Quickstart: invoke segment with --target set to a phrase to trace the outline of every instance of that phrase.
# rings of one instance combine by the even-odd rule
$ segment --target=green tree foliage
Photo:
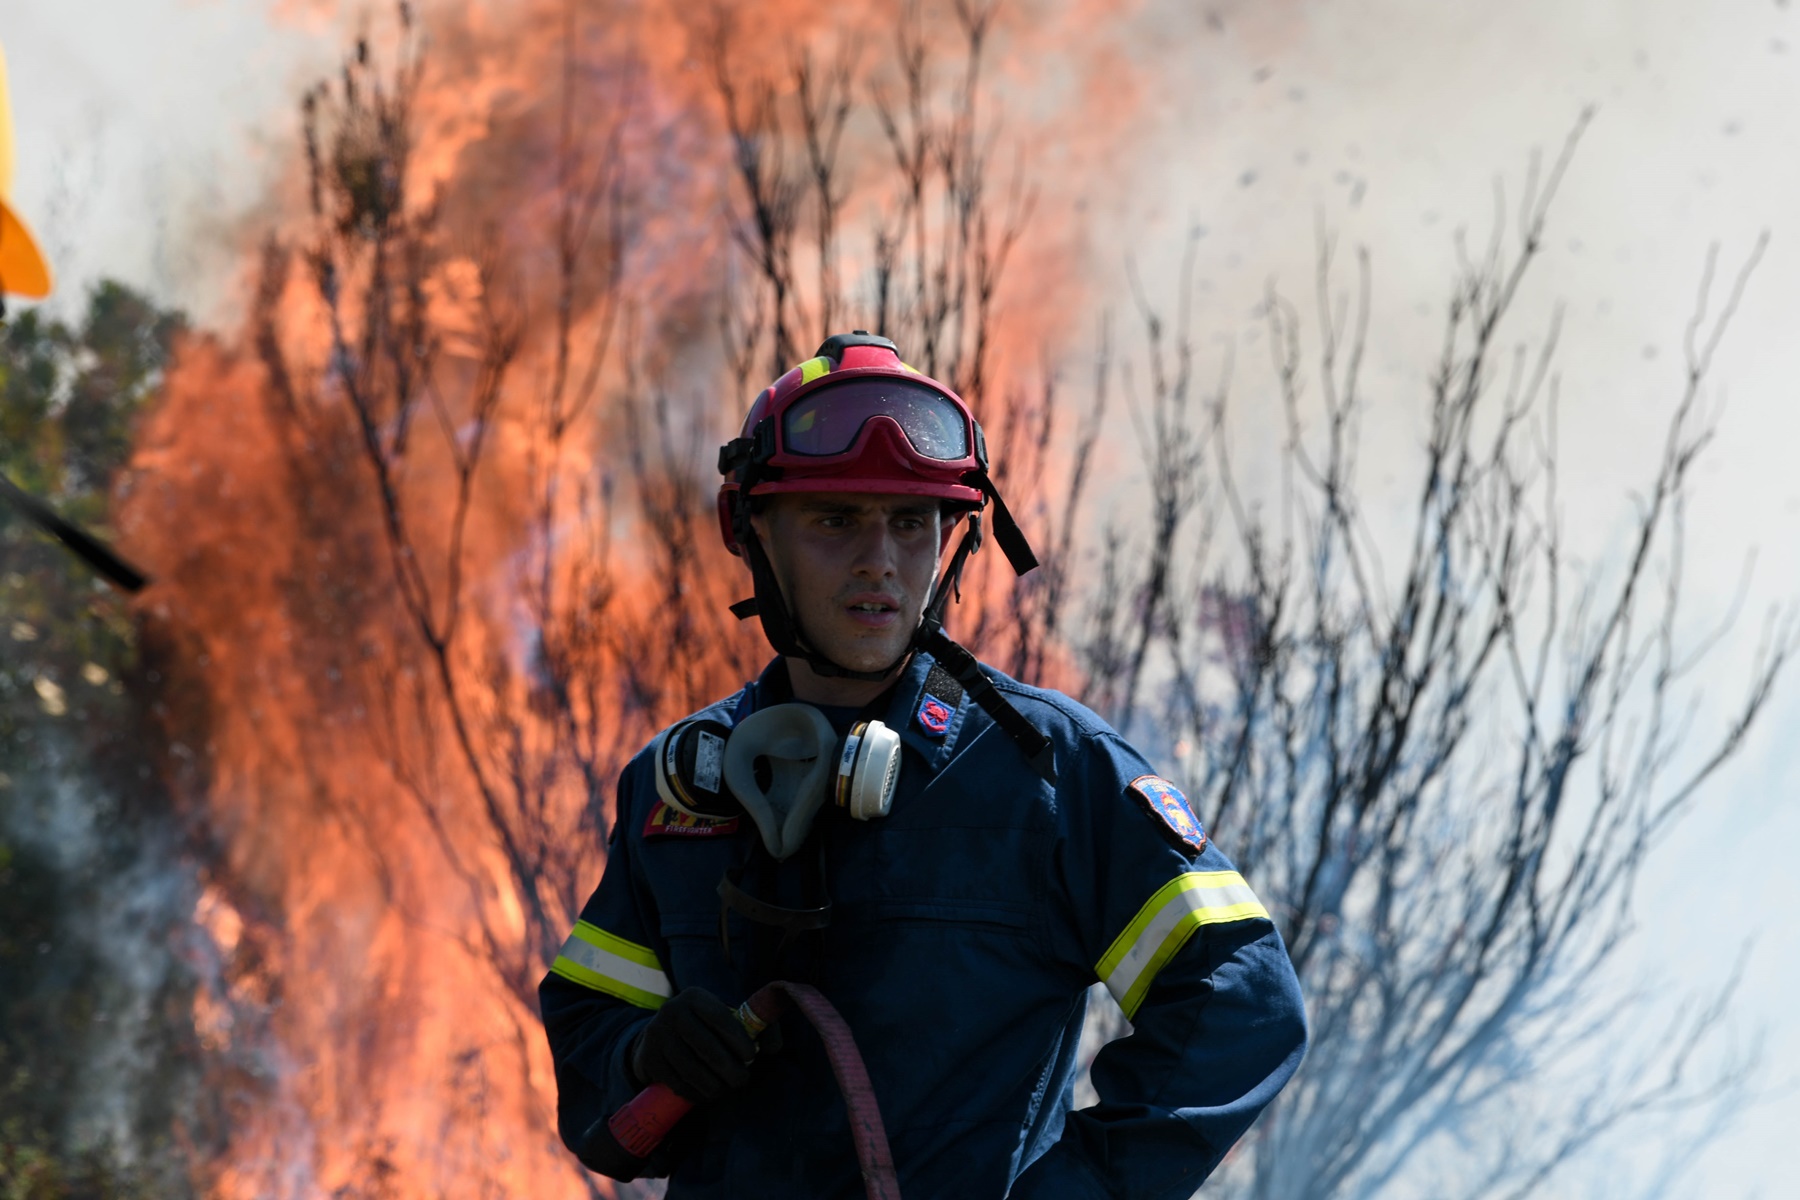
[[[160,383],[162,370],[182,318],[119,284],[105,282],[92,293],[84,319],[75,327],[28,310],[0,328],[0,468],[15,482],[76,522],[105,535],[109,485],[128,453],[135,416]],[[123,682],[134,658],[131,625],[122,602],[110,588],[11,509],[0,505],[0,768],[9,775],[40,760],[50,740],[81,739],[84,753],[104,752],[127,723]]]
[[[138,701],[135,629],[122,597],[8,506],[0,505],[0,1200],[165,1194],[183,1178],[166,1154],[161,1165],[142,1162],[143,1152],[169,1143],[170,1107],[128,1105],[121,1119],[100,1119],[93,1097],[106,1095],[96,1065],[125,1055],[165,1072],[185,1057],[183,1017],[192,989],[180,973],[164,973],[146,993],[121,980],[91,928],[96,908],[110,907],[156,840],[151,826],[167,809],[150,768],[152,737]],[[0,325],[0,471],[74,521],[106,537],[109,491],[129,452],[136,415],[157,390],[182,317],[118,283],[103,283],[93,291],[79,323],[68,324],[32,309]]]

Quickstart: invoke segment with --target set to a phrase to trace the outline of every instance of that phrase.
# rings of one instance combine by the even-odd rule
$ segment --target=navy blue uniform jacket
[[[767,978],[799,978],[819,988],[846,1018],[870,1072],[906,1198],[1188,1198],[1298,1067],[1306,1038],[1301,997],[1287,953],[1261,902],[1210,840],[1197,853],[1146,798],[1160,787],[1149,764],[1098,716],[1064,696],[989,673],[1020,712],[1054,739],[1057,785],[1039,779],[1012,740],[965,697],[944,706],[926,690],[930,658],[917,654],[893,690],[885,721],[903,734],[904,761],[891,814],[863,823],[826,804],[809,845],[776,868],[747,817],[735,827],[694,826],[660,805],[646,752],[624,769],[604,877],[539,991],[559,1088],[559,1127],[568,1145],[637,1092],[625,1064],[630,1042],[668,995],[699,985],[735,1006]],[[644,1168],[670,1177],[669,1198],[784,1197],[852,1200],[863,1195],[844,1104],[815,1034],[793,1014],[783,1022],[785,1050],[758,1065],[747,1088],[691,1113]],[[830,900],[830,926],[783,943],[732,914],[722,941],[719,879],[732,869],[759,898],[798,907]],[[1099,1104],[1072,1109],[1076,1054],[1090,984],[1104,982],[1132,1020],[1133,1033],[1106,1046],[1091,1070]],[[728,722],[787,697],[780,660],[761,679],[702,714]]]

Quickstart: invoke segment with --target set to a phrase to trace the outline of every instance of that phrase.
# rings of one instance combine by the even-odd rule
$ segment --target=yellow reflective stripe
[[[1096,974],[1104,982],[1128,1018],[1133,1016],[1154,978],[1201,925],[1270,918],[1266,910],[1238,872],[1190,872],[1176,877],[1156,892],[1122,932],[1096,966]]]
[[[821,356],[808,360],[799,365],[802,372],[802,384],[809,383],[827,373],[831,370],[832,362],[829,358]]]
[[[658,1008],[672,993],[671,984],[653,952],[584,921],[578,921],[551,967],[553,972],[576,983],[617,997],[637,1006],[650,1009]]]
[[[918,374],[920,373],[917,369],[903,362],[899,365],[906,371],[910,373]]]

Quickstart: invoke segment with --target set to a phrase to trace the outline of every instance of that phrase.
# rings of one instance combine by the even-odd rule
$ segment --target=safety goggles
[[[967,458],[971,452],[971,424],[967,411],[944,394],[924,385],[892,377],[868,377],[844,380],[800,397],[781,417],[781,449],[786,453],[810,457],[826,457],[844,454],[853,447],[866,424],[875,417],[888,417],[900,428],[915,451],[924,458],[948,463]]]

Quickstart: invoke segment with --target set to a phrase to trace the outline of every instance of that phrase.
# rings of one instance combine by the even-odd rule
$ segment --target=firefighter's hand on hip
[[[752,1064],[758,1056],[758,1042],[742,1025],[735,1010],[706,989],[688,986],[663,1003],[639,1035],[629,1057],[630,1070],[640,1084],[661,1083],[692,1103],[712,1101],[749,1083]],[[777,1051],[779,1034],[772,1026],[761,1038],[764,1055]]]

